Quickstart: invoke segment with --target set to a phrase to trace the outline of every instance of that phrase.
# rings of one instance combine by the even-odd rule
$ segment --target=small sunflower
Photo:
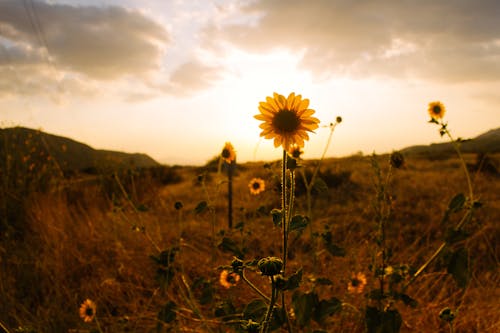
[[[236,153],[233,146],[230,142],[226,142],[224,147],[221,153],[221,156],[226,163],[230,164],[234,161],[236,160]]]
[[[80,317],[85,321],[83,322],[92,322],[95,317],[96,313],[96,305],[92,300],[88,299],[86,299],[81,305],[79,309],[79,313]]]
[[[254,178],[249,182],[248,186],[251,194],[256,195],[257,195],[264,191],[265,189],[265,183],[263,179],[259,178]]]
[[[272,97],[266,97],[266,102],[260,102],[258,107],[260,114],[254,116],[257,120],[264,121],[259,126],[263,131],[259,134],[267,139],[274,139],[274,147],[282,146],[284,150],[288,151],[293,143],[300,147],[304,147],[304,140],[309,140],[308,131],[312,132],[319,127],[319,120],[312,116],[316,111],[308,109],[309,103],[309,99],[302,99],[301,95],[296,95],[292,93],[286,98],[282,95],[274,93]]]
[[[300,146],[293,144],[295,145],[291,145],[290,149],[287,151],[290,156],[295,159],[299,159],[300,157],[303,153]]]
[[[444,104],[439,101],[436,101],[429,103],[428,110],[428,112],[432,119],[438,120],[443,118],[446,111]]]
[[[366,276],[362,273],[360,272],[352,276],[348,283],[348,284],[347,288],[349,293],[355,293],[359,294],[363,292],[365,285],[366,287],[367,281]]]
[[[227,289],[228,289],[236,285],[240,279],[239,275],[233,272],[229,272],[228,270],[223,270],[220,275],[219,279],[220,285]]]

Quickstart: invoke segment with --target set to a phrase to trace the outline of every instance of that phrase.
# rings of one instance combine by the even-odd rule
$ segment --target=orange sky
[[[231,141],[238,153],[238,161],[278,159],[281,154],[269,141],[259,139],[259,122],[253,118],[259,102],[276,92],[286,95],[293,91],[307,98],[324,126],[340,115],[344,121],[337,128],[326,156],[343,156],[361,151],[383,153],[407,146],[441,141],[436,127],[428,123],[427,104],[437,99],[445,103],[450,130],[457,136],[473,137],[500,125],[500,2],[495,0],[465,1],[425,1],[401,2],[376,0],[364,2],[335,0],[311,1],[207,1],[105,1],[19,1],[0,1],[0,119],[2,127],[26,126],[69,137],[97,148],[146,153],[160,162],[168,164],[201,164],[218,154],[225,141]],[[321,156],[329,130],[321,127],[305,146],[305,159]]]

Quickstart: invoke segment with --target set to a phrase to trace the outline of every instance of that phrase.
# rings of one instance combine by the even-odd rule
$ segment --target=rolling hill
[[[116,169],[153,167],[161,165],[146,154],[136,153],[129,153],[114,151],[95,149],[87,145],[68,138],[45,133],[41,131],[23,127],[13,127],[9,128],[0,129],[0,156],[6,156],[6,162],[11,166],[23,164],[28,166],[43,164],[49,162],[56,165],[63,173],[79,171],[94,171]]]
[[[462,152],[467,153],[489,154],[500,153],[500,128],[493,129],[474,138],[462,141],[460,148]],[[428,145],[421,145],[411,146],[400,150],[401,153],[409,155],[415,154],[418,155],[432,155],[441,154],[445,155],[452,154],[454,149],[451,143],[436,143]]]

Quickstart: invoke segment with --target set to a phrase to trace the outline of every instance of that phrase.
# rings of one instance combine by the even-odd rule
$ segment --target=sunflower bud
[[[287,169],[292,170],[290,171],[294,171],[297,167],[297,160],[294,158],[288,158],[287,161]]]
[[[243,270],[243,261],[237,258],[234,258],[232,262],[231,261],[231,266],[234,273],[241,274]]]
[[[450,308],[444,308],[439,314],[440,319],[442,320],[450,323],[455,319],[456,315]]]
[[[281,270],[283,266],[283,262],[280,258],[274,257],[265,257],[267,258],[262,258],[258,263],[258,267],[262,274],[262,275],[271,277],[280,274]]]
[[[403,167],[405,162],[404,157],[400,152],[393,152],[390,157],[390,162],[391,166],[397,169]]]

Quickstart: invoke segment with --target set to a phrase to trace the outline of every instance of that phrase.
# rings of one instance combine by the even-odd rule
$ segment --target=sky
[[[226,142],[232,142],[239,162],[280,159],[281,150],[274,148],[273,141],[259,138],[258,103],[275,92],[285,95],[294,92],[309,100],[322,126],[312,134],[304,149],[304,158],[319,158],[324,151],[329,133],[328,125],[339,115],[344,120],[336,128],[325,156],[338,157],[356,154],[386,153],[412,145],[443,142],[436,125],[428,124],[427,103],[438,100],[444,103],[449,130],[457,137],[472,138],[500,125],[500,0],[418,0],[410,1],[375,0],[367,1],[332,0],[46,0],[0,0],[0,127],[24,126],[71,138],[99,149],[145,153],[163,164],[201,165],[219,154]]]

